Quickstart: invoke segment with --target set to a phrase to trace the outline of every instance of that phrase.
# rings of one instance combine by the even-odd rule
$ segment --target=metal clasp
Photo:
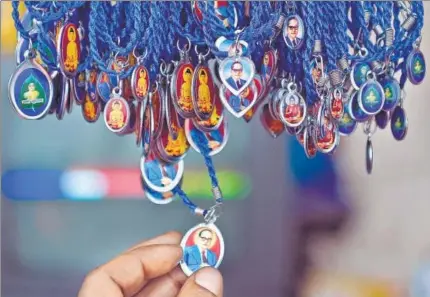
[[[219,217],[223,214],[223,204],[221,203],[217,203],[208,210],[204,216],[204,219],[207,224],[214,224]]]

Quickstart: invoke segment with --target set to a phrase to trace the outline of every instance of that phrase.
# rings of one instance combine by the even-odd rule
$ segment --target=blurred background
[[[350,138],[342,138],[340,148],[333,157],[321,156],[308,161],[295,138],[283,135],[274,141],[262,128],[257,117],[249,123],[229,117],[230,141],[222,153],[214,158],[226,202],[226,211],[219,224],[226,241],[226,256],[220,268],[226,279],[226,296],[357,297],[430,296],[430,163],[427,156],[430,140],[428,124],[430,102],[425,97],[430,90],[430,76],[421,86],[406,85],[407,99],[405,105],[411,127],[404,142],[395,142],[389,130],[378,131],[373,139],[375,160],[373,174],[369,177],[365,170],[365,135],[359,130]],[[154,205],[145,199],[139,180],[140,149],[135,146],[133,135],[119,137],[108,132],[102,120],[92,125],[83,120],[80,107],[75,105],[73,112],[59,122],[54,115],[39,121],[20,120],[13,110],[7,96],[7,83],[16,66],[14,53],[16,41],[10,2],[1,2],[1,90],[2,172],[1,241],[2,296],[12,297],[33,296],[75,296],[85,275],[91,270],[137,242],[172,229],[184,232],[198,222],[179,201],[163,206]],[[199,205],[209,205],[210,187],[202,157],[192,151],[186,158],[184,189]],[[430,31],[424,29],[421,51],[430,56]],[[430,14],[430,4],[425,3],[425,15]],[[424,28],[430,28],[430,19],[426,18]]]

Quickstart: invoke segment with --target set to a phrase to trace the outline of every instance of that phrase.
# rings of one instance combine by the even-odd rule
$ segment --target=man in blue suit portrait
[[[199,230],[196,237],[194,245],[185,248],[184,253],[184,261],[189,269],[194,272],[201,268],[206,266],[210,266],[214,267],[217,263],[217,256],[210,248],[214,239],[214,234],[211,229],[206,228]]]
[[[172,183],[176,176],[177,172],[174,164],[169,164],[162,166],[158,160],[156,159],[144,163],[145,171],[146,175],[151,183],[156,186],[161,187],[166,186]]]
[[[286,39],[285,39],[288,46],[293,49],[297,49],[301,46],[302,40],[302,39],[298,37],[299,34],[301,29],[299,25],[299,22],[297,18],[293,17],[292,17],[288,20],[287,27],[287,34]]]
[[[246,81],[247,80],[242,79],[243,71],[243,65],[238,61],[233,62],[233,63],[231,67],[231,76],[227,79],[227,83],[235,90],[239,90],[245,85]]]

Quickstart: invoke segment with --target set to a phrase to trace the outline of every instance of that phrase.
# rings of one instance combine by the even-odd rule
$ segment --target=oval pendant
[[[385,129],[386,125],[387,126],[389,119],[389,115],[387,111],[381,110],[375,117],[375,121],[377,125],[380,129]]]
[[[162,94],[161,94],[159,89],[157,88],[152,94],[151,96],[151,100],[152,104],[151,104],[153,123],[154,127],[153,134],[153,139],[157,139],[160,135],[163,128],[164,122],[165,108],[165,104],[163,104],[162,98]]]
[[[303,130],[305,131],[304,132],[303,136],[304,142],[303,146],[304,146],[305,153],[308,159],[311,159],[315,157],[317,153],[317,148],[315,144],[314,139],[312,135],[313,134],[308,131],[308,128],[307,128]]]
[[[356,90],[359,90],[363,84],[367,81],[367,75],[371,70],[370,66],[366,63],[362,62],[358,62],[353,65],[350,76],[350,79],[353,86]]]
[[[25,119],[33,120],[40,119],[45,116],[48,112],[53,100],[54,90],[53,83],[49,75],[44,68],[31,59],[28,59],[19,65],[14,73],[10,78],[8,87],[9,91],[9,99],[19,116]]]
[[[260,73],[261,73],[261,79],[264,86],[269,85],[274,77],[276,73],[277,67],[277,51],[273,49],[271,49],[266,51],[263,57],[263,60]]]
[[[364,122],[368,120],[370,116],[362,110],[359,104],[358,103],[358,92],[355,92],[352,96],[351,100],[350,98],[349,107],[350,115],[352,119],[358,122]]]
[[[104,111],[104,117],[105,123],[108,129],[113,132],[120,135],[127,132],[131,116],[130,107],[128,103],[125,99],[121,97],[119,93],[115,93],[115,89],[111,98],[105,106]]]
[[[89,95],[89,99],[94,102],[96,102],[98,101],[97,82],[97,76],[98,78],[97,72],[95,69],[91,69],[86,71],[86,90]]]
[[[407,59],[406,63],[407,75],[412,84],[417,85],[421,84],[423,81],[425,77],[426,71],[426,67],[425,58],[423,54],[419,49],[416,49],[410,53]]]
[[[319,127],[316,127],[314,134],[315,143],[318,150],[323,153],[331,153],[335,150],[339,143],[339,131],[336,124],[330,120],[330,118],[324,105],[321,105],[320,110],[319,117],[317,122],[318,122]]]
[[[223,259],[225,251],[225,246],[223,237],[219,229],[213,224],[202,223],[190,229],[184,236],[180,244],[183,249],[183,257],[180,263],[181,268],[188,277],[203,267],[208,267],[218,268],[220,265]]]
[[[357,99],[360,107],[366,114],[370,115],[374,115],[378,113],[382,108],[384,104],[385,98],[384,91],[381,85],[377,80],[371,79],[366,82],[366,83],[362,85],[359,91]]]
[[[183,124],[179,115],[177,112],[177,109],[175,109],[173,101],[169,88],[166,90],[164,90],[164,98],[163,102],[165,105],[165,119],[163,120],[167,121],[164,124],[167,128],[170,135],[173,139],[177,139],[178,135],[179,129],[183,127]],[[162,91],[161,89],[160,92]]]
[[[408,128],[408,122],[406,114],[404,110],[401,106],[397,106],[392,113],[391,118],[391,130],[394,138],[399,141],[403,140],[406,136]]]
[[[93,123],[97,121],[100,115],[101,111],[101,106],[100,102],[94,102],[90,100],[89,94],[87,94],[84,102],[81,106],[82,113],[85,120],[90,123]]]
[[[133,71],[131,79],[131,88],[133,96],[137,101],[143,101],[144,99],[148,94],[150,83],[148,70],[147,69],[144,65],[140,64]]]
[[[78,66],[80,62],[81,56],[81,40],[79,31],[76,25],[70,22],[64,25],[61,29],[59,34],[57,46],[57,51],[58,63],[62,73],[68,78],[72,78],[77,74]]]
[[[399,83],[393,78],[387,78],[382,81],[382,85],[384,92],[385,99],[382,110],[383,109],[385,111],[389,111],[393,109],[399,102],[401,97],[401,89]]]
[[[330,102],[330,113],[332,117],[336,120],[338,120],[342,118],[344,111],[344,105],[342,99],[342,91],[338,90],[340,89],[335,89],[331,97]]]
[[[193,77],[194,69],[193,65],[188,62],[181,62],[176,68],[172,76],[172,81],[170,87],[171,89],[169,90],[171,94],[173,99],[173,103],[176,110],[182,117],[186,118],[190,118],[195,116],[193,105],[192,96],[192,88],[191,86]]]
[[[140,167],[142,176],[146,185],[152,190],[160,193],[164,193],[172,191],[180,182],[182,178],[184,170],[184,163],[182,160],[176,163],[165,163],[157,159],[153,153],[151,153],[146,157],[142,155],[140,163]]]
[[[281,99],[279,109],[280,118],[287,126],[292,127],[297,127],[301,125],[306,118],[307,110],[306,103],[303,97],[297,92],[289,92]]]
[[[371,174],[373,167],[373,148],[372,143],[370,139],[370,137],[367,141],[366,148],[366,169],[368,174]]]
[[[209,156],[213,156],[221,152],[227,143],[229,135],[228,130],[228,126],[225,117],[218,129],[208,132],[203,132],[198,129],[193,124],[192,120],[188,119],[185,120],[185,129],[186,137],[188,141],[191,146],[196,152],[201,153],[198,144],[206,146],[209,150]]]
[[[302,47],[304,39],[305,32],[305,28],[304,23],[300,16],[296,14],[287,17],[284,23],[283,33],[283,37],[286,44],[290,49],[294,50],[298,50]]]
[[[260,116],[260,121],[267,132],[275,139],[281,135],[285,130],[285,124],[273,116],[270,110],[270,103],[266,103],[263,107]]]
[[[357,126],[357,122],[351,117],[351,110],[350,112],[349,108],[350,105],[346,105],[346,109],[343,114],[342,116],[338,121],[338,127],[340,135],[344,136],[348,136],[352,134],[355,130]]]
[[[74,97],[76,101],[79,105],[83,103],[86,99],[86,76],[85,72],[80,72],[76,77],[72,78],[72,89]]]
[[[214,107],[215,98],[216,90],[215,86],[209,67],[205,65],[198,65],[195,70],[193,77],[191,86],[192,92],[193,107],[196,115],[200,120],[207,120],[212,114]]]

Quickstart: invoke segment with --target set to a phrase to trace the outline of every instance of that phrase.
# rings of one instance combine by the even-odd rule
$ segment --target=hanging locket
[[[399,141],[403,140],[406,137],[408,129],[408,121],[406,113],[404,109],[400,103],[392,112],[391,117],[391,131],[394,138]]]
[[[362,111],[369,115],[374,115],[378,113],[382,108],[384,104],[385,98],[384,90],[381,85],[376,79],[376,74],[370,70],[367,75],[368,80],[360,87],[358,94],[357,101]]]
[[[57,45],[57,54],[58,64],[61,71],[65,77],[70,78],[76,76],[81,59],[81,40],[80,31],[75,23],[68,19],[61,28],[58,36]]]
[[[390,111],[399,103],[401,95],[401,90],[400,85],[396,79],[391,76],[386,76],[381,83],[384,92],[385,100],[382,109],[387,112]]]
[[[215,106],[216,87],[213,79],[212,74],[208,66],[205,62],[205,58],[209,55],[210,51],[209,49],[205,54],[199,53],[196,45],[195,50],[197,55],[199,59],[199,63],[196,68],[193,75],[191,87],[192,91],[193,108],[197,117],[201,120],[208,120],[212,114]]]
[[[332,118],[336,120],[340,120],[342,117],[344,113],[344,106],[342,92],[341,88],[335,88],[330,97],[330,114]]]
[[[421,84],[425,78],[426,70],[426,65],[425,58],[422,52],[420,51],[419,46],[421,41],[421,37],[415,42],[413,51],[407,56],[406,62],[406,70],[408,78],[412,84],[417,85]]]
[[[280,119],[288,126],[293,128],[301,125],[306,118],[307,110],[306,103],[304,99],[297,90],[297,86],[294,82],[290,82],[287,86],[287,92],[282,98],[280,102],[279,111]]]
[[[137,61],[137,64],[134,69],[132,73],[131,80],[131,89],[134,99],[138,101],[142,101],[146,99],[149,91],[150,83],[149,73],[147,69],[144,64],[145,56],[140,57],[136,57]]]
[[[272,81],[274,78],[277,71],[278,57],[278,55],[277,50],[273,49],[274,48],[270,48],[266,50],[264,54],[260,72],[261,74],[261,80],[264,86],[269,86]]]
[[[122,93],[120,87],[115,87],[112,91],[111,97],[104,107],[104,117],[105,123],[108,129],[118,135],[121,135],[128,132],[129,125],[131,118],[131,114],[130,107],[127,101],[122,97]]]
[[[351,118],[356,121],[359,122],[364,122],[369,119],[370,116],[362,110],[358,103],[358,90],[351,95],[351,96],[350,100],[348,104],[348,109],[350,113]]]
[[[60,74],[60,79],[61,83],[59,85],[61,86],[58,99],[58,103],[56,111],[56,116],[58,120],[62,120],[63,119],[69,104],[70,96],[70,88],[69,79],[64,76],[64,75]]]
[[[267,103],[263,105],[260,116],[260,121],[267,132],[275,139],[281,135],[285,130],[285,124],[274,116],[270,110],[270,103]]]
[[[363,84],[367,81],[367,76],[369,72],[371,69],[369,65],[369,64],[362,62],[356,62],[352,67],[350,75],[350,80],[353,87],[357,90],[359,90]]]
[[[354,120],[351,115],[350,104],[345,104],[345,109],[342,116],[338,121],[338,127],[340,135],[344,136],[348,136],[352,134],[355,130],[357,126],[357,121]]]
[[[76,103],[80,105],[83,104],[86,99],[87,95],[86,86],[86,74],[83,70],[83,72],[81,72],[70,80],[71,84],[72,92],[73,96],[76,101]]]
[[[194,71],[194,66],[192,65],[188,54],[190,49],[191,44],[188,39],[188,45],[182,50],[179,46],[179,40],[177,43],[177,47],[180,53],[181,58],[176,66],[171,78],[170,88],[169,93],[170,91],[173,101],[173,103],[177,113],[184,118],[191,118],[195,116],[193,105],[192,92],[192,83]]]
[[[319,151],[323,153],[331,153],[335,150],[339,143],[339,131],[335,122],[331,120],[329,112],[323,102],[320,107],[318,114],[317,122],[317,126],[314,130],[314,138],[316,146]]]
[[[303,45],[305,38],[305,28],[304,23],[302,19],[296,12],[296,6],[294,2],[287,2],[288,15],[284,21],[283,32],[283,36],[285,44],[292,50],[299,50]]]
[[[141,140],[142,138],[142,144],[143,148],[142,155],[146,157],[149,155],[153,141],[154,137],[154,133],[155,125],[154,117],[153,102],[152,98],[154,93],[150,91],[148,101],[145,108],[143,110],[143,105],[142,103],[141,110],[142,133]]]
[[[83,116],[86,121],[90,123],[93,123],[97,121],[100,115],[102,107],[101,108],[101,104],[99,101],[95,101],[95,102],[90,99],[90,95],[87,93],[86,97],[84,101],[81,105],[81,108]]]
[[[34,60],[35,58],[35,52],[31,48],[26,54],[26,58],[17,68],[11,77],[8,84],[9,94],[9,99],[13,107],[21,118],[33,120],[40,119],[45,116],[48,112],[52,103],[54,94],[54,86],[50,76],[46,70]]]

